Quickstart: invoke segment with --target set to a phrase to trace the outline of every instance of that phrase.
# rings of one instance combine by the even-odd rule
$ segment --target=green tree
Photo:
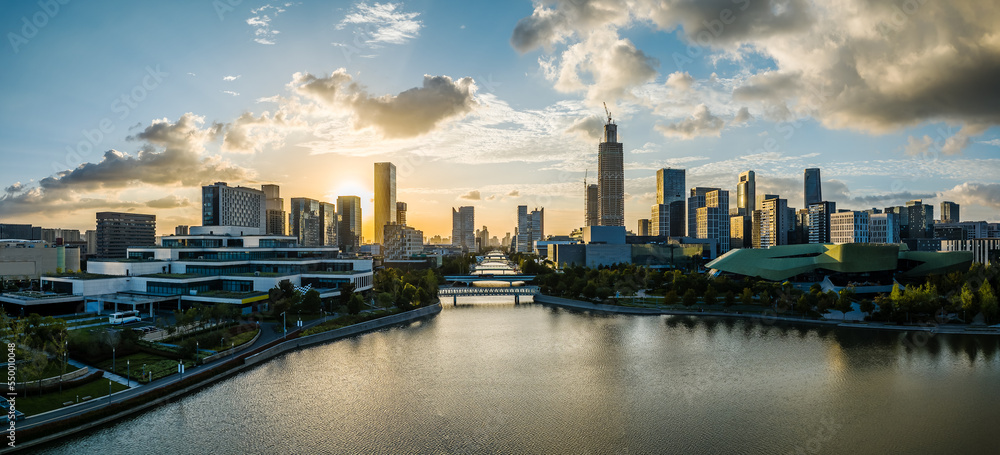
[[[314,289],[310,289],[304,296],[300,305],[302,311],[308,314],[314,314],[319,313],[321,306],[321,300],[320,293]]]
[[[744,305],[752,305],[754,301],[753,296],[753,291],[749,288],[744,288],[741,294],[741,303]]]
[[[978,304],[976,296],[971,287],[970,283],[966,282],[962,287],[960,295],[961,309],[966,312],[966,315],[974,316],[978,311]]]
[[[684,294],[682,300],[682,304],[686,307],[691,307],[697,303],[697,296],[695,290],[689,288]]]
[[[846,313],[852,311],[852,301],[853,291],[847,288],[840,290],[839,296],[834,307],[837,311],[841,311],[843,315],[842,319],[846,320]]]
[[[998,308],[998,301],[993,289],[988,280],[984,280],[979,289],[979,299],[981,311],[986,319],[987,324],[996,316]]]
[[[861,311],[870,315],[874,312],[875,308],[875,304],[871,300],[867,299],[862,299],[859,304],[860,310]]]
[[[735,293],[731,290],[726,292],[723,301],[723,306],[728,309],[734,305],[736,301]]]
[[[772,303],[770,294],[766,291],[764,291],[759,294],[759,304],[764,307],[769,307]]]
[[[583,290],[583,294],[586,298],[591,300],[595,298],[597,294],[597,286],[593,283],[588,283]]]
[[[703,295],[703,304],[707,306],[712,305],[717,305],[717,292],[713,286],[709,285]]]
[[[612,290],[608,287],[604,286],[601,286],[596,289],[596,295],[599,300],[604,301],[612,294]]]
[[[801,294],[799,298],[796,303],[796,310],[799,311],[805,315],[811,310],[813,306],[810,298],[808,294]]]
[[[677,304],[679,299],[678,293],[674,290],[671,290],[665,293],[664,300],[664,304],[669,306],[673,306]]]
[[[352,315],[356,315],[360,313],[364,306],[364,301],[363,297],[359,294],[353,294],[350,299],[347,303],[347,307],[348,313]]]

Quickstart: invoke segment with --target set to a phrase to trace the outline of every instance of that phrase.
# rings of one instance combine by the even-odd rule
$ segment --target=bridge
[[[515,299],[515,304],[519,304],[519,296],[533,296],[539,293],[539,286],[508,286],[506,287],[447,287],[439,288],[438,295],[442,297],[448,296],[452,296],[453,300],[453,304],[457,304],[457,297],[462,296],[513,296]]]

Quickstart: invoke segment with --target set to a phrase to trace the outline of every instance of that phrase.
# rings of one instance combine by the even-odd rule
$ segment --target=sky
[[[93,230],[98,210],[156,214],[158,233],[169,234],[177,224],[200,225],[200,186],[218,181],[244,186],[277,183],[284,199],[307,197],[334,202],[342,194],[362,197],[365,238],[372,238],[373,162],[391,161],[397,165],[397,200],[408,203],[407,221],[428,236],[450,236],[452,207],[475,205],[476,223],[501,238],[516,226],[516,206],[545,207],[545,234],[567,234],[584,223],[584,180],[596,184],[598,144],[607,104],[625,149],[626,226],[633,231],[655,201],[655,171],[664,167],[687,169],[687,187],[710,186],[735,191],[739,171],[756,171],[758,193],[778,194],[802,209],[802,171],[810,166],[822,168],[823,197],[846,209],[884,208],[918,198],[935,205],[945,200],[961,203],[963,220],[999,221],[1000,201],[1000,3],[968,0],[842,1],[675,0],[500,2],[417,1],[397,2],[267,2],[244,0],[145,2],[46,0],[0,3],[0,63],[0,222]]]

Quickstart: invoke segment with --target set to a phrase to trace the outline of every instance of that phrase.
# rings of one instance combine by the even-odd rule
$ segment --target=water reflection
[[[47,453],[229,453],[396,453],[433,452],[571,453],[870,452],[890,453],[911,452],[963,453],[992,450],[992,423],[1000,417],[998,338],[942,335],[916,337],[913,333],[836,329],[819,326],[765,323],[761,320],[675,316],[625,316],[574,311],[532,304],[448,305],[438,317],[285,355],[171,404],[43,450]]]

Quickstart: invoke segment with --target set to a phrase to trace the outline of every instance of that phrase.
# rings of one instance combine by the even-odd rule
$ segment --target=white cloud
[[[402,3],[375,3],[371,5],[364,2],[356,3],[350,13],[337,25],[336,29],[343,29],[348,25],[354,25],[355,41],[375,48],[383,44],[403,44],[419,36],[419,32],[423,26],[422,21],[416,19],[421,13],[409,12],[402,12]]]
[[[239,92],[232,91],[228,90],[223,90],[220,92],[233,96],[238,96],[240,95]]]
[[[724,126],[724,121],[711,113],[706,105],[702,104],[695,108],[695,110],[690,117],[677,123],[662,125],[656,125],[655,128],[668,137],[677,137],[683,139],[692,139],[697,137],[710,136],[719,136]]]
[[[287,3],[282,6],[265,5],[250,10],[253,16],[247,19],[245,22],[253,28],[255,38],[254,41],[260,44],[271,45],[275,44],[274,38],[281,32],[273,29],[271,23],[279,14],[285,12],[285,7],[290,6],[292,3]]]
[[[242,77],[241,75],[231,76],[233,75],[230,75],[223,77],[224,82],[225,81],[233,81],[237,80]]]

